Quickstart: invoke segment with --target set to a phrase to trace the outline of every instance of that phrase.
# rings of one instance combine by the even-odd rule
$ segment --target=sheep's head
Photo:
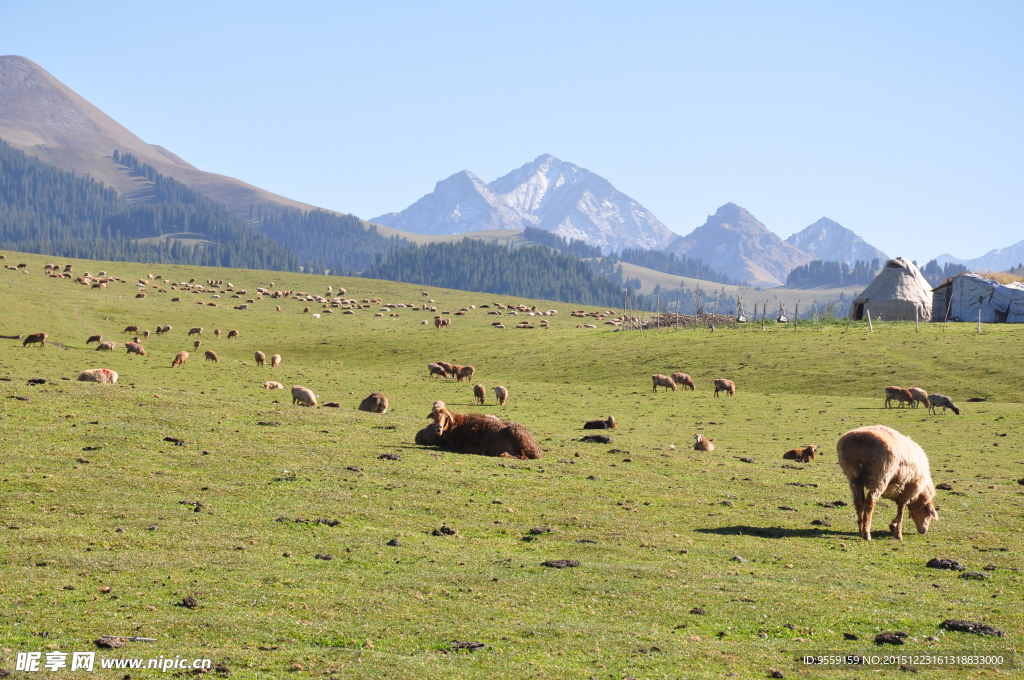
[[[611,429],[615,429],[616,428],[616,424],[615,420],[613,416],[609,416],[607,422]]]
[[[932,502],[921,497],[909,506],[910,514],[920,534],[926,534],[928,530],[931,520],[938,518],[938,514]]]
[[[950,404],[950,407],[953,412],[958,416],[960,415],[960,409],[954,405]]]
[[[438,400],[434,402],[432,411],[428,414],[427,418],[433,420],[437,436],[440,436],[451,423],[453,419],[451,413],[445,406],[443,401]]]

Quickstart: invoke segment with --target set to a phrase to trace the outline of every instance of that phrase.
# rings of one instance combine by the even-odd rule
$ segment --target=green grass
[[[42,264],[56,258],[8,253],[5,263],[28,262],[29,275],[0,270],[0,336],[49,331],[44,350],[0,339],[0,518],[0,668],[13,670],[16,651],[86,650],[100,634],[157,637],[99,656],[208,656],[238,677],[410,678],[560,678],[767,677],[773,667],[792,677],[827,677],[793,662],[800,651],[868,651],[877,631],[908,631],[907,652],[1013,649],[1024,626],[1020,567],[1024,461],[1024,327],[926,324],[852,325],[722,329],[638,334],[578,328],[567,303],[537,303],[560,311],[545,330],[492,330],[486,310],[474,309],[445,332],[420,324],[432,314],[399,309],[399,318],[372,317],[373,309],[312,319],[300,311],[311,303],[264,299],[239,312],[225,294],[216,309],[196,304],[210,296],[171,291],[136,301],[133,282],[149,272],[175,281],[225,279],[253,295],[258,285],[323,294],[328,284],[346,286],[349,297],[420,303],[419,287],[382,281],[189,267],[73,261],[76,272],[105,270],[131,282],[97,290],[41,275]],[[909,528],[902,544],[889,537],[890,502],[875,515],[875,542],[859,541],[852,507],[827,509],[818,504],[851,497],[836,463],[834,441],[849,428],[876,423],[891,425],[918,441],[930,456],[934,478],[955,488],[939,492],[940,516],[925,537]],[[546,451],[541,461],[512,461],[419,448],[411,443],[436,398],[453,408],[499,414],[529,427]],[[887,384],[913,385],[950,395],[965,410],[961,417],[882,407]],[[489,394],[486,407],[472,406],[472,384],[427,379],[426,363],[440,359],[474,365]],[[292,407],[289,393],[261,389],[267,379],[306,386],[341,409]],[[146,340],[147,358],[125,356],[121,329],[173,324],[172,334]],[[941,631],[937,625],[947,617],[989,622],[1009,634],[1003,640]],[[486,294],[431,290],[440,310],[519,300]],[[580,443],[582,421],[612,414],[619,421],[610,445]],[[923,567],[931,557],[956,557],[973,570],[996,566],[984,583]],[[697,392],[652,393],[649,375],[682,370],[695,377]],[[783,466],[782,452],[811,442],[820,445],[819,459],[798,469]],[[76,383],[78,371],[103,365],[121,373],[117,386]],[[362,397],[379,388],[392,403],[383,417],[354,410]],[[97,353],[83,344],[94,331],[119,342],[114,354]],[[713,399],[711,382],[729,376],[739,385],[736,397]],[[279,369],[255,367],[255,350],[284,356]],[[445,653],[452,640],[485,642],[482,651]],[[717,444],[713,455],[691,451],[698,431]],[[581,567],[556,571],[539,565],[549,559],[577,559]],[[186,330],[203,325],[203,348],[195,353]],[[493,385],[511,391],[506,408],[493,404]],[[193,354],[184,369],[169,368],[181,348]],[[430,535],[442,523],[459,531],[455,537]],[[206,347],[218,351],[220,364],[202,362]],[[193,611],[177,605],[191,593],[200,601]],[[553,528],[530,542],[523,540],[534,527]],[[337,519],[336,527],[293,520]]]

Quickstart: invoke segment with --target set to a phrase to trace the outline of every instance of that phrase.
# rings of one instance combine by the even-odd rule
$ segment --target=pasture
[[[85,261],[8,253],[5,263],[27,262],[29,274],[0,269],[0,336],[49,332],[45,349],[0,339],[0,648],[0,668],[13,671],[16,651],[87,650],[100,635],[154,637],[98,656],[208,656],[236,677],[355,678],[700,678],[829,677],[835,672],[800,667],[794,659],[803,652],[1012,650],[1024,628],[1022,567],[1024,498],[1024,326],[922,325],[891,323],[787,327],[615,333],[608,326],[580,330],[568,303],[525,301],[487,294],[430,289],[439,311],[478,307],[435,331],[432,313],[394,307],[398,317],[375,317],[378,307],[311,317],[320,304],[265,298],[235,311],[244,300],[171,290],[135,299],[135,281],[153,272],[170,281],[224,279],[254,298],[257,285],[324,295],[327,285],[346,287],[349,298],[421,304],[419,287],[382,281],[268,272]],[[883,500],[875,514],[873,542],[859,540],[848,485],[836,463],[835,440],[851,427],[888,424],[924,446],[937,485],[939,517],[923,537],[908,522],[903,543],[890,540],[891,503]],[[545,451],[542,460],[522,461],[451,453],[412,444],[436,398],[454,411],[494,413],[529,427]],[[952,397],[964,414],[929,416],[925,409],[883,409],[884,385],[920,386]],[[479,307],[497,301],[559,310],[547,329],[522,330]],[[45,262],[72,263],[76,274],[103,270],[127,280],[99,290],[43,275]],[[428,378],[427,363],[440,359],[476,367],[470,383]],[[581,443],[583,421],[612,415],[618,423],[609,444]],[[143,340],[146,357],[124,354],[129,323],[150,330],[171,323],[172,332]],[[697,391],[652,392],[650,374],[689,372]],[[986,622],[1007,633],[1000,639],[942,630],[945,618]],[[935,557],[953,558],[989,577],[979,580],[925,567]],[[116,386],[75,382],[78,372],[101,366],[121,374]],[[355,406],[375,389],[391,400],[385,415],[358,412]],[[314,390],[321,407],[293,407],[288,389],[297,383]],[[819,444],[818,458],[805,465],[782,460],[785,450]],[[909,633],[903,647],[879,649],[871,640],[885,631]],[[737,396],[713,398],[713,378],[734,379]],[[256,350],[284,357],[280,368],[256,367]],[[93,333],[118,343],[110,354],[84,344]],[[698,432],[714,441],[714,453],[692,451]],[[473,384],[487,386],[487,404],[473,406]],[[476,651],[452,650],[454,640],[486,644]],[[180,349],[192,355],[184,368],[169,368]],[[578,560],[578,568],[540,566],[548,560]],[[493,398],[496,384],[510,390],[505,408]],[[186,333],[203,326],[200,350]],[[281,381],[286,390],[263,390],[265,380]],[[202,360],[205,349],[217,351],[219,364]]]

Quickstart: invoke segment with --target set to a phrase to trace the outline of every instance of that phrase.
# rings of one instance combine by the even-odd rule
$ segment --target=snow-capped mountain
[[[829,261],[847,262],[852,266],[858,259],[869,263],[877,257],[883,264],[888,258],[886,254],[863,240],[859,235],[826,217],[822,217],[820,220],[785,239],[786,243],[796,247],[817,259]]]
[[[606,252],[631,247],[662,249],[676,236],[651,213],[636,201],[615,189],[607,180],[588,170],[545,154],[487,185],[471,172],[465,170],[437,183],[433,192],[423,197],[403,211],[375,217],[370,221],[405,231],[434,235],[498,229],[521,229],[526,226],[538,227],[571,239],[578,239],[603,248]]]
[[[948,254],[944,254],[937,257],[938,264],[943,265],[950,262],[963,265],[973,271],[983,271],[987,270],[1002,271],[1016,267],[1024,262],[1024,240],[1013,245],[1003,248],[994,249],[979,258],[963,260]]]

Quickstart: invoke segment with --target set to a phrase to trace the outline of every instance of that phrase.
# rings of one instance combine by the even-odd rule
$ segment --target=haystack
[[[916,320],[927,321],[931,319],[932,311],[932,298],[931,287],[916,266],[903,258],[899,257],[887,261],[881,272],[851,304],[852,319],[857,320],[864,318],[866,311],[870,311],[872,318],[887,320]]]

